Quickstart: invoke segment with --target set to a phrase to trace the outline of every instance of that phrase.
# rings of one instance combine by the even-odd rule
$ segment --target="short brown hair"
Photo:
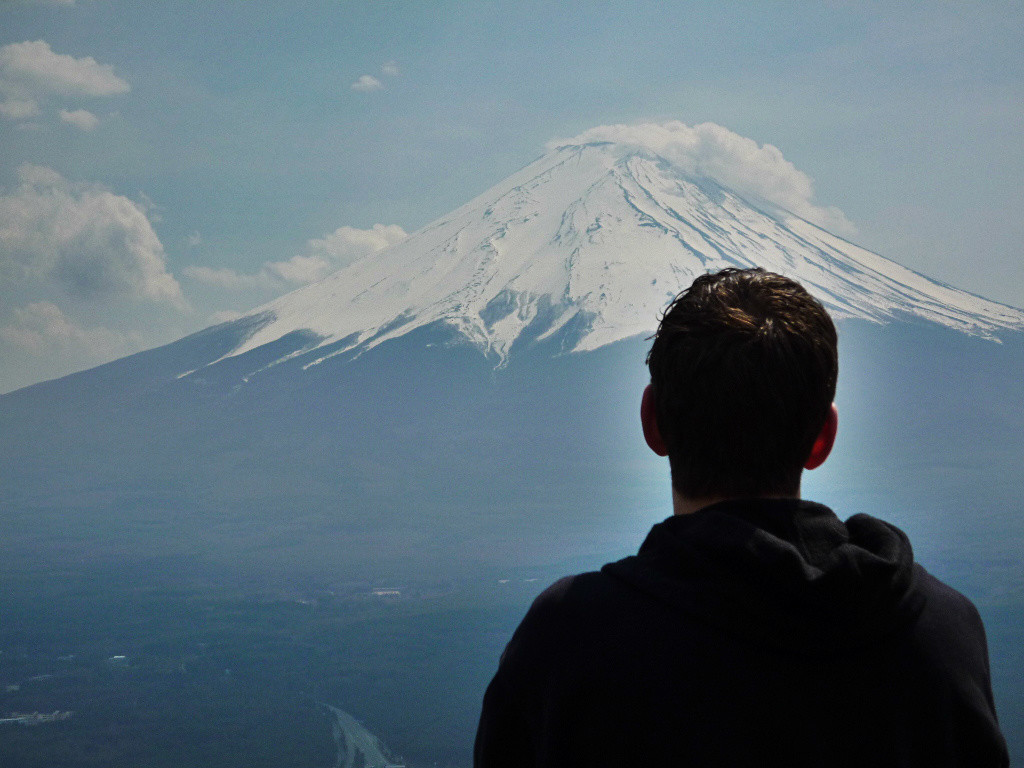
[[[731,268],[698,277],[689,288],[677,296],[665,311],[647,359],[654,391],[657,423],[669,455],[673,486],[685,497],[797,495],[802,468],[827,417],[835,393],[838,370],[837,336],[834,324],[823,306],[795,281],[759,268],[743,270]]]

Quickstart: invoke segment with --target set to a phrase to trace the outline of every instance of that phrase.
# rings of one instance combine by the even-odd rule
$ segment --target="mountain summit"
[[[652,332],[660,309],[699,274],[724,268],[760,266],[798,279],[838,317],[854,317],[882,323],[901,316],[918,318],[991,338],[999,329],[1024,328],[1024,313],[936,282],[841,238],[750,189],[737,191],[693,165],[634,141],[588,140],[587,134],[559,145],[468,203],[398,243],[254,310],[244,321],[253,331],[229,356],[255,349],[294,332],[305,332],[304,357],[308,366],[340,353],[358,353],[423,326],[440,322],[449,325],[500,366],[517,342],[557,339],[563,351],[589,351],[628,337]],[[322,358],[308,353],[323,346]]]

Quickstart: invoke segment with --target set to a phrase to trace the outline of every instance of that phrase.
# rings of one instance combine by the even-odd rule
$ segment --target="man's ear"
[[[808,458],[804,465],[805,469],[812,470],[823,464],[828,457],[833,447],[836,438],[838,422],[838,411],[834,402],[829,410],[824,424],[814,443]]]
[[[641,405],[641,419],[644,437],[646,442],[653,452],[660,456],[666,456],[668,452],[657,423],[656,408],[653,388],[650,384],[644,389]]]

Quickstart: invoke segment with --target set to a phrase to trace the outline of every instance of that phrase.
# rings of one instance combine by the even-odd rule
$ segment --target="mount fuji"
[[[925,392],[952,399],[977,388],[1008,387],[1002,402],[1011,402],[1015,381],[1004,374],[978,384],[965,384],[963,361],[972,356],[1018,372],[1024,312],[936,282],[841,238],[810,219],[846,227],[842,214],[814,207],[785,188],[798,173],[770,146],[738,153],[722,143],[738,137],[716,126],[671,125],[676,145],[600,129],[551,146],[541,157],[468,203],[396,244],[233,320],[162,347],[0,397],[0,450],[9,475],[0,495],[11,553],[34,562],[40,526],[60,529],[61,548],[92,557],[158,552],[217,558],[240,547],[280,565],[360,571],[453,564],[449,553],[469,542],[480,548],[463,560],[553,562],[577,545],[585,552],[606,552],[636,536],[636,518],[655,519],[665,513],[664,469],[638,447],[634,400],[644,381],[644,339],[655,329],[659,311],[698,274],[730,266],[760,266],[797,278],[821,299],[840,323],[847,382],[897,377],[849,400],[846,433],[854,438],[878,417],[865,410],[885,402],[890,426],[863,436],[895,442],[894,428],[921,432],[934,418],[905,423]],[[490,544],[511,509],[524,533],[498,549]],[[828,480],[829,492],[859,498],[864,480]],[[721,158],[739,154],[755,170],[744,177]],[[322,547],[323,536],[363,541],[365,546]],[[694,133],[697,150],[678,139],[683,128]],[[941,374],[934,367],[952,349]]]
[[[1024,329],[1024,313],[931,280],[861,248],[763,199],[749,200],[708,177],[695,176],[647,148],[608,141],[560,145],[493,188],[400,243],[261,307],[239,322],[249,335],[227,354],[234,357],[299,333],[304,344],[288,354],[302,354],[307,368],[341,354],[355,355],[433,323],[447,325],[499,366],[506,364],[514,346],[557,338],[562,352],[584,352],[652,331],[659,311],[698,275],[726,267],[762,267],[797,278],[823,302],[836,318],[859,318],[882,324],[897,317],[922,319],[977,335],[994,337],[1000,329]]]
[[[833,234],[850,228],[841,213],[810,204],[810,181],[777,153],[715,126],[668,126],[610,126],[552,144],[541,157],[471,201],[397,243],[231,321],[103,366],[0,396],[0,535],[4,576],[31,584],[42,572],[70,579],[102,569],[106,580],[187,587],[223,578],[261,584],[388,585],[455,583],[535,585],[634,552],[651,525],[671,513],[667,466],[643,445],[638,414],[648,340],[666,303],[700,274],[730,266],[761,266],[800,280],[838,320],[840,338],[839,439],[831,460],[804,478],[803,495],[833,506],[842,518],[863,511],[891,520],[909,533],[920,561],[979,603],[988,625],[1002,722],[1021,722],[1018,649],[1024,646],[1024,509],[1019,480],[1024,457],[1024,312],[934,281]],[[480,694],[508,632],[482,638],[454,612],[451,628],[440,632],[425,613],[410,636],[409,668],[394,669],[386,652],[360,706],[396,727],[413,719],[428,734],[445,708],[410,689],[415,705],[376,695],[401,674],[445,692],[452,743],[467,756]],[[471,682],[453,691],[450,665],[471,666]],[[518,602],[501,621],[513,627],[523,607]],[[1015,730],[1010,750],[1024,750],[1024,733]],[[461,632],[460,657],[451,662],[453,636]]]

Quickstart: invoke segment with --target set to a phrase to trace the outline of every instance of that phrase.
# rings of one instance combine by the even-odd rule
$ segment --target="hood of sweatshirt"
[[[841,648],[863,647],[914,622],[925,601],[917,586],[921,573],[906,535],[896,527],[868,515],[855,515],[844,523],[827,507],[799,499],[728,500],[687,515],[675,516],[654,526],[637,555],[605,566],[604,572],[683,611],[692,612],[695,619],[742,637],[801,653],[833,653]]]

